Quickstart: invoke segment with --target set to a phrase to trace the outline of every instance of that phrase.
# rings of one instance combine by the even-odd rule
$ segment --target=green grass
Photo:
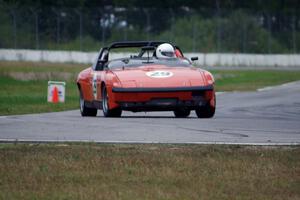
[[[75,109],[78,109],[78,93],[75,81],[77,76],[80,71],[89,65],[69,64],[47,63],[19,62],[10,62],[0,61],[0,115],[6,115],[32,113],[48,112]],[[255,90],[255,89],[272,85],[276,85],[296,80],[300,80],[300,71],[282,71],[270,70],[266,71],[242,70],[213,70],[212,72],[216,79],[216,87],[217,91],[231,91],[236,90],[240,91]],[[55,104],[47,103],[47,84],[48,80],[62,81],[66,81],[66,102],[63,104]]]
[[[300,147],[254,147],[199,145],[108,145],[86,144],[54,144],[42,145],[36,144],[32,145],[23,144],[0,145],[0,199],[73,199],[173,199],[267,199],[300,199]]]
[[[300,71],[289,71],[267,70],[211,70],[212,74],[215,76],[216,82],[216,87],[217,91],[252,91],[264,87],[277,85],[289,82],[296,81],[300,80]]]
[[[66,103],[61,103],[57,104],[47,103],[47,87],[48,85],[46,80],[34,81],[23,81],[15,80],[11,78],[3,77],[0,82],[1,88],[4,88],[0,93],[0,99],[1,103],[0,108],[0,114],[14,114],[31,113],[35,113],[51,111],[58,111],[63,110],[74,109],[78,104],[78,94],[77,89],[74,82],[70,81],[66,81]]]

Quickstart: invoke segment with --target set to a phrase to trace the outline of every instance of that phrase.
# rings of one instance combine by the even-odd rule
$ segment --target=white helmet
[[[159,58],[173,58],[175,57],[175,53],[174,49],[172,45],[168,43],[164,43],[160,45],[156,48],[156,56]]]

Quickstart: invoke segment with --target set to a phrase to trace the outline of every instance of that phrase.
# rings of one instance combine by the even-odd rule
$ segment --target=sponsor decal
[[[147,72],[146,75],[153,78],[167,78],[173,76],[173,73],[168,71],[149,71],[151,72]]]

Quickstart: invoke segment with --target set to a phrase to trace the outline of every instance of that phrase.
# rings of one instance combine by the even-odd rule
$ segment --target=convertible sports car
[[[191,61],[184,57],[179,47],[166,42],[150,41],[139,41],[135,42],[117,42],[101,49],[94,64],[90,67],[80,72],[77,79],[77,84],[80,95],[80,110],[82,116],[97,116],[97,109],[102,109],[105,117],[120,117],[123,110],[135,112],[144,111],[173,111],[176,117],[189,117],[191,110],[195,110],[196,114],[199,118],[210,118],[214,116],[216,105],[216,100],[214,88],[214,79],[211,73],[202,69],[198,68],[192,66],[192,61],[197,60],[197,57],[192,57]],[[114,58],[122,54],[121,48],[127,52],[138,51],[128,56],[120,56],[123,58]]]

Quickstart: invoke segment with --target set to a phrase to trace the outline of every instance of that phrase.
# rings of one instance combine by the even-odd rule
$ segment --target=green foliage
[[[235,9],[222,10],[218,13],[210,7],[212,3],[204,4],[208,7],[198,10],[197,8],[184,10],[180,8],[172,9],[162,6],[169,3],[162,3],[161,7],[156,7],[144,9],[139,9],[130,6],[134,1],[130,1],[127,8],[118,9],[113,7],[109,10],[102,8],[90,8],[88,2],[83,0],[74,2],[77,7],[62,7],[55,5],[59,8],[43,6],[52,2],[39,2],[39,7],[27,7],[22,4],[31,4],[30,0],[23,2],[19,2],[15,5],[6,3],[6,7],[0,5],[0,48],[15,48],[38,49],[97,51],[101,46],[115,41],[130,40],[162,40],[174,42],[185,51],[206,52],[243,53],[295,53],[300,51],[300,38],[299,25],[297,25],[298,13],[291,13],[290,9],[285,9],[278,14],[270,12],[265,14],[262,10],[255,12],[250,9],[244,9],[242,4]],[[265,9],[273,11],[278,4],[273,2],[274,6],[269,6]],[[124,1],[115,1],[123,6]],[[82,15],[81,27],[79,20]],[[14,18],[17,22],[14,28]],[[39,16],[36,24],[36,16]],[[227,7],[229,4],[224,3]]]
[[[279,44],[279,42],[273,37],[271,33],[259,25],[259,19],[253,16],[249,15],[241,10],[235,12],[222,22],[221,26],[224,30],[223,29],[224,34],[222,38],[223,44],[225,48],[225,52],[237,52],[260,53],[270,53],[268,52],[277,53],[285,53],[286,51],[282,49],[283,45]]]
[[[0,47],[5,47],[9,46],[13,48],[13,42],[12,25],[11,20],[8,14],[5,13],[0,11],[1,26],[0,27],[0,38],[7,38],[4,40],[5,39],[0,39]]]
[[[204,19],[198,16],[194,16],[190,17],[186,17],[178,20],[171,26],[170,30],[165,31],[157,37],[164,40],[168,40],[168,38],[174,39],[174,42],[184,50],[182,51],[192,51],[190,50],[205,52],[212,51],[216,51],[216,24],[214,19]]]
[[[178,19],[172,26],[170,29],[160,34],[158,37],[163,39],[174,38],[176,44],[178,44],[185,51],[215,52],[250,53],[284,53],[288,52],[285,46],[272,36],[271,33],[259,25],[258,19],[253,16],[247,14],[240,10],[239,10],[232,13],[230,16],[221,18],[211,18],[205,19],[197,15]],[[218,41],[218,33],[220,38]]]

